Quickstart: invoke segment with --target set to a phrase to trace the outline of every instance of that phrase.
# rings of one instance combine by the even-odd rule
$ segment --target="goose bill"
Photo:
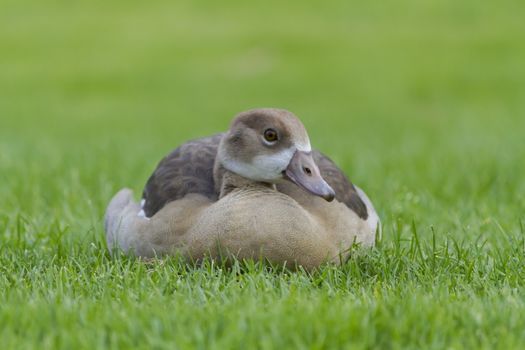
[[[330,202],[335,198],[335,192],[323,178],[318,167],[315,163],[313,158],[311,152],[305,152],[296,150],[286,170],[284,171],[285,177],[307,191],[314,195],[321,197]]]

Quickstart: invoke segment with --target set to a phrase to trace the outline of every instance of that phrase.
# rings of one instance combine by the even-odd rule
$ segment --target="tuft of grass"
[[[525,129],[525,5],[512,0],[495,3],[408,0],[378,4],[354,1],[231,3],[158,1],[153,4],[117,0],[67,3],[7,0],[0,3],[0,337],[3,349],[122,348],[273,348],[488,349],[522,349],[525,345],[525,260],[525,149],[522,142]],[[144,261],[122,256],[110,257],[105,246],[102,217],[110,197],[123,186],[134,188],[138,194],[159,159],[183,141],[224,130],[235,113],[258,106],[286,107],[302,117],[314,146],[331,156],[371,197],[383,221],[383,238],[373,250],[355,249],[352,258],[341,267],[325,266],[314,272],[294,271],[256,261],[233,261],[231,267],[208,260],[197,267],[174,258]]]

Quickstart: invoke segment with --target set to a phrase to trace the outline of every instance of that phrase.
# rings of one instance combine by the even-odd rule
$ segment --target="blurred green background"
[[[242,110],[263,106],[287,108],[299,115],[307,126],[314,145],[335,158],[353,180],[373,193],[383,213],[390,216],[394,199],[388,191],[395,185],[417,193],[433,191],[432,195],[462,201],[471,195],[468,186],[473,176],[493,184],[501,177],[515,176],[524,154],[522,136],[525,129],[525,22],[520,1],[491,3],[474,1],[391,1],[378,4],[357,1],[267,2],[218,2],[60,1],[37,2],[3,1],[0,10],[0,98],[2,166],[4,205],[26,206],[37,200],[34,195],[56,197],[56,191],[78,174],[80,182],[98,180],[116,186],[132,185],[139,190],[160,157],[184,140],[226,129],[231,118]],[[25,183],[26,198],[10,197],[12,181]],[[101,196],[97,188],[89,196]]]
[[[447,235],[469,242],[507,240],[506,233],[522,233],[525,216],[525,1],[428,0],[370,1],[133,1],[0,1],[0,231],[3,235],[3,252],[15,250],[15,228],[21,217],[25,227],[23,248],[10,259],[25,259],[28,250],[41,259],[51,259],[57,243],[47,236],[54,226],[68,228],[59,241],[76,254],[90,254],[91,241],[103,247],[102,215],[110,198],[120,187],[129,186],[139,192],[160,158],[183,141],[225,130],[235,113],[255,107],[281,107],[295,112],[306,125],[314,146],[331,156],[357,184],[368,192],[383,219],[385,240],[390,242],[394,231],[409,232],[413,221],[427,242],[433,229],[439,242]],[[33,294],[35,286],[19,289],[22,297]],[[5,288],[15,288],[5,281]]]
[[[55,206],[71,205],[71,195],[97,200],[97,210],[117,188],[127,185],[139,190],[161,156],[185,140],[226,129],[231,118],[241,110],[264,106],[287,108],[301,117],[309,131],[314,145],[334,158],[354,181],[369,191],[385,218],[398,214],[424,217],[429,209],[407,213],[396,205],[409,192],[415,199],[426,196],[442,210],[475,203],[481,191],[494,191],[495,200],[522,202],[523,186],[514,182],[516,194],[505,187],[523,172],[525,117],[525,23],[521,1],[484,2],[474,1],[390,1],[375,4],[362,1],[262,2],[80,1],[3,1],[0,7],[0,155],[3,207],[19,207],[33,214],[42,200]],[[482,201],[470,210],[488,205]]]

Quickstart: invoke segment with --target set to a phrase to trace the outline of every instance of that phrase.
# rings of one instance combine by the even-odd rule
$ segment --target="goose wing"
[[[185,197],[188,193],[195,193],[204,195],[212,200],[216,200],[218,195],[215,189],[213,173],[214,163],[216,156],[218,147],[223,134],[216,135],[190,141],[180,146],[160,161],[157,167],[146,183],[143,193],[143,209],[147,217],[151,217],[169,202]]]
[[[147,217],[151,217],[169,202],[182,198],[191,192],[203,195],[212,200],[216,200],[218,195],[215,184],[213,174],[214,164],[219,144],[223,134],[218,134],[213,136],[192,140],[182,145],[161,160],[154,172],[147,181],[143,194],[143,209]],[[318,151],[313,150],[313,155],[323,177],[336,192],[336,200],[343,203],[365,221],[368,216],[367,207],[356,189],[339,167],[329,158]]]

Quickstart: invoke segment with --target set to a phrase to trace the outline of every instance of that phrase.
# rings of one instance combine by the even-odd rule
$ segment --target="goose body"
[[[119,192],[111,201],[106,212],[106,229],[108,248],[118,248],[142,257],[172,254],[179,254],[189,259],[198,260],[205,256],[216,258],[226,255],[233,255],[239,258],[264,258],[279,264],[298,264],[308,268],[313,268],[324,262],[339,262],[346,258],[353,243],[372,247],[380,225],[379,219],[368,197],[358,188],[352,185],[330,159],[317,152],[312,152],[307,134],[299,120],[292,113],[282,110],[265,109],[245,112],[237,116],[227,133],[191,142],[182,146],[161,162],[146,186],[142,206],[132,200],[132,191],[126,189]]]

